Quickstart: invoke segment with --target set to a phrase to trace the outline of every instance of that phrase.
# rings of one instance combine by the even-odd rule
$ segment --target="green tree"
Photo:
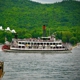
[[[62,37],[62,40],[65,44],[67,40],[67,38],[66,37]]]
[[[75,45],[77,42],[77,38],[75,37],[71,37],[70,40],[69,40],[71,44]]]

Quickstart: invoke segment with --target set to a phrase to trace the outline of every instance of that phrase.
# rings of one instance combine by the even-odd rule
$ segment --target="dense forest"
[[[75,43],[80,42],[80,3],[79,1],[71,0],[64,0],[61,2],[57,2],[53,4],[42,4],[35,2],[33,2],[29,0],[0,0],[0,26],[4,27],[2,28],[4,29],[8,27],[12,28],[10,29],[15,29],[17,33],[19,38],[25,38],[34,37],[38,37],[42,36],[42,26],[45,25],[46,25],[46,35],[48,36],[54,33],[57,39],[62,39],[64,43],[65,42],[68,42],[73,44],[77,44]],[[11,40],[11,38],[15,35],[10,32],[8,32],[0,30],[0,43],[4,43],[5,37],[5,36],[7,37],[10,42]]]

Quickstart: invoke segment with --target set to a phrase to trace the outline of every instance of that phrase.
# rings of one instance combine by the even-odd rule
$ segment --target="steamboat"
[[[17,37],[13,38],[11,43],[10,44],[7,40],[5,43],[2,47],[2,50],[6,52],[19,52],[34,53],[43,53],[41,52],[46,53],[61,52],[70,52],[70,50],[67,45],[68,44],[63,44],[62,40],[56,40],[55,35],[50,35],[52,36],[45,37],[45,29],[46,31],[45,26],[44,24],[43,29],[43,37],[39,38],[40,37],[36,38],[32,38],[22,39],[18,39]]]

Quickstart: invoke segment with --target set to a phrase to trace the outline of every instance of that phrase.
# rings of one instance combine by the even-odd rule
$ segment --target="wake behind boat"
[[[35,52],[36,53],[41,52],[45,52],[49,53],[54,52],[70,52],[70,50],[67,45],[68,44],[63,44],[62,40],[56,40],[55,35],[50,35],[52,36],[45,37],[45,24],[43,27],[43,34],[44,36],[40,38],[39,37],[37,38],[33,38],[21,39],[17,39],[16,37],[12,39],[12,41],[10,44],[7,40],[5,43],[2,47],[2,50],[8,52],[6,51],[11,52],[24,52],[31,53]]]

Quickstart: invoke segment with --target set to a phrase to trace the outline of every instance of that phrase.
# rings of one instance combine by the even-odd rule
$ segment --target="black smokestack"
[[[43,37],[47,36],[46,35],[46,27],[47,26],[43,25]]]

